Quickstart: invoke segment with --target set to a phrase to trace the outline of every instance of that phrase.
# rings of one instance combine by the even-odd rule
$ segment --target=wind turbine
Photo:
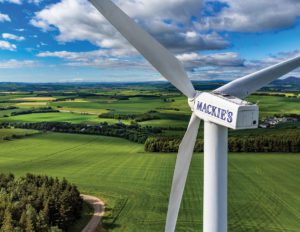
[[[110,0],[89,0],[99,11],[159,72],[163,76],[187,97],[192,114],[187,130],[180,145],[177,157],[172,186],[169,202],[165,232],[171,232],[175,231],[176,223],[186,180],[195,144],[201,119],[204,119],[204,185],[203,218],[203,232],[227,232],[227,183],[228,137],[228,128],[236,129],[257,128],[258,124],[258,107],[254,104],[241,100],[276,79],[295,69],[300,66],[300,56],[288,60],[254,73],[235,80],[209,93],[197,92],[193,86],[180,62],[165,48],[145,31],[142,29],[128,16]]]

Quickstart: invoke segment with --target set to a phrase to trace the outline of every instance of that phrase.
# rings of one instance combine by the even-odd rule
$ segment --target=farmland
[[[91,96],[76,96],[76,93],[70,93],[70,97],[56,96],[57,92],[52,94],[56,97],[36,97],[40,93],[36,93],[25,95],[9,94],[4,96],[0,96],[0,105],[3,109],[0,112],[0,121],[7,121],[35,122],[48,121],[60,121],[76,123],[84,122],[87,123],[98,123],[103,122],[116,123],[121,116],[122,123],[129,124],[133,117],[149,112],[152,112],[153,118],[139,122],[140,125],[166,128],[179,128],[184,129],[188,122],[190,113],[184,97],[173,93],[163,92],[163,95],[158,95],[158,92],[145,93],[138,89],[129,93],[123,89],[119,90],[111,90]],[[276,114],[296,114],[300,113],[299,106],[300,98],[296,97],[292,98],[287,97],[269,96],[254,96],[249,97],[249,101],[259,104],[261,117],[262,118]],[[61,112],[54,113],[11,116],[12,112],[19,112],[23,110],[36,109],[50,107]],[[15,107],[16,109],[12,110],[4,107]],[[124,119],[123,116],[133,116],[128,119]],[[119,98],[114,97],[116,93],[120,94]]]
[[[104,220],[105,225],[113,231],[162,231],[164,226],[171,180],[176,156],[172,154],[154,153],[144,153],[143,146],[121,139],[97,136],[47,133],[2,143],[1,150],[0,168],[2,172],[12,172],[19,176],[28,172],[63,177],[78,185],[82,192],[99,196],[107,202],[108,206],[107,216]],[[299,213],[300,203],[299,193],[300,189],[299,181],[300,175],[298,169],[300,162],[300,156],[296,154],[229,154],[229,230],[234,232],[257,231],[271,232],[276,231],[298,231],[300,224],[300,217]],[[201,231],[202,219],[202,172],[203,158],[202,154],[195,154],[193,159],[178,223],[178,231]]]
[[[176,156],[174,153],[155,153],[145,152],[143,144],[135,143],[143,136],[159,136],[180,139],[186,129],[190,114],[185,98],[166,84],[138,85],[103,85],[75,87],[70,85],[12,86],[2,87],[4,92],[0,92],[0,123],[4,128],[0,129],[1,150],[0,155],[0,171],[6,173],[11,172],[17,176],[21,176],[28,172],[36,174],[45,174],[67,179],[78,186],[81,192],[97,196],[107,202],[106,215],[102,222],[109,231],[123,231],[127,232],[138,231],[163,231],[167,209],[168,200]],[[229,231],[238,232],[248,232],[259,231],[268,232],[299,231],[300,225],[299,170],[300,154],[262,153],[230,153],[229,158]],[[178,222],[177,231],[202,231],[202,208],[203,156],[201,152],[193,156],[192,167],[190,171]],[[300,114],[300,99],[297,91],[279,93],[280,89],[275,93],[269,91],[250,96],[248,100],[258,104],[260,108],[260,119],[278,114]],[[260,136],[284,138],[291,136],[299,136],[300,121],[277,125],[272,128],[260,128],[255,130],[229,131],[230,138],[245,138]],[[206,90],[217,86],[205,84],[196,84],[197,89]],[[111,131],[109,135],[128,139],[99,136],[104,129]],[[85,216],[74,231],[79,231],[87,219]],[[203,139],[203,123],[197,138]],[[39,131],[28,129],[35,129],[40,122]],[[31,122],[34,127],[27,127]],[[85,205],[87,216],[89,210]],[[53,133],[57,131],[64,133]]]

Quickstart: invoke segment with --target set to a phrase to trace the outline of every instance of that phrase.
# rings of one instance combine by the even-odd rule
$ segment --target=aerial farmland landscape
[[[261,232],[300,232],[300,2],[293,0],[255,1],[209,0],[0,0],[0,232]]]
[[[161,231],[164,227],[169,193],[178,144],[188,122],[188,109],[181,103],[185,100],[175,89],[166,84],[153,83],[152,88],[145,84],[95,84],[82,86],[78,84],[71,85],[23,84],[1,84],[1,88],[6,90],[1,94],[1,155],[0,166],[2,172],[22,176],[31,173],[63,178],[77,185],[82,193],[98,196],[106,202],[106,212],[102,221],[104,228],[114,231]],[[253,102],[259,101],[261,112],[261,123],[265,118],[273,116],[293,118],[291,120],[255,130],[237,131],[229,131],[229,137],[242,139],[241,144],[250,139],[260,140],[274,138],[272,143],[278,142],[283,152],[273,152],[266,147],[254,147],[253,143],[240,152],[230,152],[229,159],[229,231],[256,231],[263,227],[265,231],[298,231],[300,219],[299,210],[299,180],[300,150],[299,135],[300,121],[294,118],[300,109],[292,106],[300,103],[298,92],[300,81],[281,92],[276,83],[249,98]],[[198,206],[202,206],[203,156],[201,152],[194,155],[178,221],[178,231],[195,231],[202,226],[202,214]],[[174,152],[148,151],[145,146],[153,138],[169,139],[175,147],[160,147]],[[292,149],[290,144],[286,147],[285,143],[291,144],[292,140],[298,141],[292,151],[288,153],[283,149]],[[218,83],[200,83],[197,86],[210,84],[213,89]],[[79,222],[78,229],[90,219],[87,215],[85,222]],[[198,134],[199,145],[203,139],[203,133]],[[104,136],[106,130],[110,131],[110,136]],[[84,213],[88,215],[91,213],[88,208]],[[277,92],[270,92],[274,87]]]

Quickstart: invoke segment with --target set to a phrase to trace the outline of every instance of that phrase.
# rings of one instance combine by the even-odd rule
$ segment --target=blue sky
[[[241,1],[231,0],[221,0],[217,1],[201,0],[115,0],[116,4],[132,17],[182,61],[191,79],[195,80],[234,79],[281,61],[300,54],[300,0],[245,0]],[[0,0],[0,81],[31,82],[65,82],[82,81],[115,82],[155,81],[163,79],[110,25],[94,8],[87,0]],[[289,75],[300,76],[299,69]]]

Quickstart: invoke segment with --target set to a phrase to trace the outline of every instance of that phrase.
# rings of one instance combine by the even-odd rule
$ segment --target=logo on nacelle
[[[211,105],[204,102],[198,101],[197,104],[197,110],[201,111],[202,112],[212,116],[216,118],[218,118],[229,123],[233,122],[233,112],[228,110],[223,109],[216,106]]]

